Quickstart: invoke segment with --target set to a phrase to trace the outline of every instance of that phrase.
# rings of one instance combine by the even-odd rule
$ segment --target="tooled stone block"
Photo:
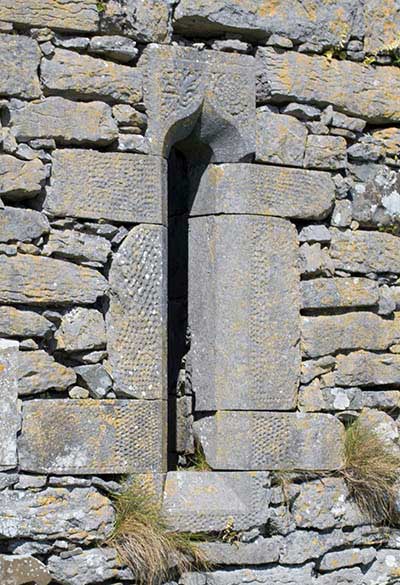
[[[0,350],[0,470],[15,467],[17,464],[17,433],[20,427],[20,416],[18,404],[18,387],[16,370],[18,355],[18,350],[14,347],[5,348]]]
[[[51,186],[48,190],[44,205],[45,210],[50,214],[58,216],[64,215],[83,218],[104,219],[133,223],[163,223],[165,214],[166,190],[166,162],[159,157],[124,153],[105,153],[92,150],[64,149],[56,152],[53,157],[53,168]]]
[[[165,442],[164,413],[165,403],[161,401],[115,400],[57,400],[47,399],[29,401],[24,404],[22,432],[19,444],[19,459],[21,468],[30,471],[61,474],[115,474],[164,470],[164,454]]]
[[[235,530],[245,530],[255,526],[264,524],[269,516],[268,508],[270,500],[270,479],[268,473],[224,472],[178,472],[168,472],[164,489],[163,514],[168,524],[175,530],[195,532],[212,531],[221,531],[230,523]]]
[[[302,413],[242,412],[223,411],[194,422],[195,432],[203,447],[207,461],[213,469],[246,470],[334,470],[340,468],[342,461],[342,451],[344,436],[344,427],[338,419],[330,415]]]
[[[38,69],[41,53],[37,42],[25,36],[4,35],[0,35],[0,71],[2,71],[0,78],[0,97],[7,96],[20,97],[26,99],[31,99],[39,97],[41,93],[37,70]]]
[[[223,409],[263,410],[268,409],[287,410],[295,406],[300,364],[298,341],[299,337],[298,271],[296,267],[297,249],[297,236],[294,226],[284,219],[257,216],[227,216],[190,218],[189,223],[189,324],[191,332],[191,346],[188,360],[193,390],[196,397],[196,409],[205,411]]]

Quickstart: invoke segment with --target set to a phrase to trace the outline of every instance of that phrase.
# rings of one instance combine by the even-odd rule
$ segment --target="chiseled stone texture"
[[[111,106],[101,102],[93,102],[87,103],[70,101],[61,97],[49,97],[43,100],[27,103],[13,100],[9,109],[10,113],[10,125],[13,134],[18,141],[28,141],[34,139],[41,139],[54,138],[58,144],[80,144],[94,143],[100,145],[106,145],[117,139],[118,135],[117,125],[111,114]]]
[[[267,409],[290,410],[295,406],[300,367],[299,344],[299,275],[296,267],[297,253],[297,235],[294,227],[285,219],[232,215],[191,218],[189,222],[189,325],[191,333],[191,346],[188,358],[192,386],[196,396],[196,409],[202,411],[226,409],[263,410]]]
[[[167,234],[163,226],[143,226],[133,228],[114,256],[110,271],[110,307],[106,317],[108,342],[109,359],[117,395],[145,399],[166,398],[167,308],[166,301],[167,291],[166,268]]]
[[[0,306],[0,337],[44,337],[52,330],[53,324],[40,314],[32,311],[17,309],[11,306]]]
[[[0,20],[17,24],[51,28],[81,32],[93,32],[97,30],[99,19],[99,14],[95,0],[2,0],[0,7]]]
[[[0,574],[2,578],[2,585],[22,585],[26,583],[35,583],[35,585],[47,585],[51,582],[51,577],[47,570],[45,565],[37,559],[31,556],[25,555],[0,555]]]
[[[340,468],[342,461],[342,447],[344,436],[344,428],[340,421],[333,416],[320,414],[248,412],[235,412],[221,411],[212,416],[204,417],[194,423],[195,433],[202,445],[209,465],[214,469],[282,470],[332,470]]]
[[[0,210],[0,242],[22,241],[23,242],[30,241],[48,233],[50,229],[49,223],[46,217],[42,213],[29,209],[23,209],[11,207],[6,207]]]
[[[106,4],[102,20],[102,28],[104,32],[114,34],[122,34],[144,43],[152,42],[157,43],[164,43],[168,40],[170,31],[169,22],[170,3],[163,0],[108,0]]]
[[[21,469],[36,472],[64,474],[116,474],[164,470],[164,403],[160,401],[114,400],[48,400],[34,400],[24,403],[22,431],[19,443],[19,458]]]
[[[338,356],[337,363],[337,368],[335,372],[335,378],[336,384],[344,386],[372,386],[394,384],[400,384],[400,354],[377,354],[365,351],[358,351],[348,355]]]
[[[317,309],[355,307],[367,307],[377,305],[379,298],[379,288],[377,282],[366,278],[318,278],[300,282],[300,286],[303,309]]]
[[[42,162],[38,159],[28,161],[22,160],[7,154],[0,154],[0,195],[12,200],[20,200],[34,197],[40,192],[46,177],[45,168]]]
[[[11,347],[0,351],[0,470],[16,467],[17,463],[17,433],[20,428],[20,417],[19,408],[17,403],[18,393],[18,385],[16,372],[16,368],[18,357],[18,349]]]
[[[66,216],[96,219],[100,218],[115,221],[134,223],[163,223],[165,214],[167,184],[166,162],[160,157],[123,153],[105,153],[92,150],[62,149],[53,154],[53,167],[51,183],[44,205],[46,212],[56,216]]]
[[[267,47],[258,49],[257,56],[259,77],[258,92],[258,101],[262,102],[271,97],[280,100],[295,100],[300,102],[321,105],[331,104],[338,109],[348,114],[361,117],[373,123],[396,121],[400,121],[400,104],[398,98],[400,87],[400,70],[396,67],[376,68],[362,64],[334,59],[330,60],[322,56],[310,56],[297,52],[287,52],[283,54]]]
[[[26,99],[31,99],[39,97],[41,93],[38,75],[38,70],[41,54],[38,43],[26,36],[0,35],[0,69],[3,73],[0,79],[0,96],[20,97]],[[2,9],[0,6],[0,13]]]
[[[106,337],[104,317],[98,310],[81,307],[75,307],[63,315],[59,328],[55,335],[57,350],[72,351],[81,351],[98,349],[106,346]]]
[[[232,569],[228,571],[218,570],[211,573],[204,573],[200,574],[194,573],[186,573],[180,578],[179,585],[239,585],[244,584],[253,585],[303,585],[312,583],[313,564],[309,563],[301,567],[292,567],[278,566],[260,569],[254,568]]]
[[[305,149],[307,137],[307,129],[305,125],[292,116],[272,113],[267,111],[257,110],[256,121],[256,152],[255,161],[260,162],[301,167],[303,166]]]
[[[21,396],[37,394],[51,389],[53,390],[62,391],[71,386],[76,382],[76,375],[73,369],[65,366],[57,362],[46,351],[41,350],[37,351],[31,351],[19,352],[16,370],[18,378],[18,392]]]
[[[168,472],[164,489],[163,509],[163,515],[172,529],[191,532],[220,531],[224,529],[229,521],[233,520],[235,530],[245,530],[265,523],[269,516],[270,493],[269,489],[270,481],[268,473],[224,472],[179,472]]]
[[[51,60],[43,59],[41,65],[41,80],[48,92],[61,94],[70,97],[88,99],[101,99],[126,103],[135,104],[142,100],[142,74],[138,69],[127,66],[62,49],[56,49],[54,55]]]
[[[57,583],[64,585],[88,585],[105,581],[118,577],[120,573],[116,550],[105,548],[96,548],[82,551],[77,554],[59,556],[53,555],[49,558],[47,566],[48,570]]]
[[[21,490],[4,490],[1,495],[0,502],[0,535],[3,539],[12,538],[26,538],[34,540],[52,540],[67,539],[71,541],[88,544],[103,538],[109,534],[114,520],[114,514],[110,501],[93,488],[76,488],[72,489],[58,488],[48,488],[42,491],[37,492]]]
[[[287,218],[310,220],[324,219],[331,211],[334,199],[334,184],[329,174],[325,172],[286,168],[269,165],[237,163],[233,164],[209,165],[201,177],[190,213],[193,216],[226,213],[269,215],[279,216]]]
[[[54,305],[77,304],[90,304],[95,302],[97,298],[103,295],[107,288],[107,281],[98,271],[83,267],[77,266],[69,262],[40,256],[26,255],[21,254],[13,257],[0,256],[0,269],[2,276],[0,283],[0,302],[21,304]]]

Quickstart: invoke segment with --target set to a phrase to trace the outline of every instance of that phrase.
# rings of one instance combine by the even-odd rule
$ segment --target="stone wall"
[[[161,489],[163,511],[172,529],[211,536],[202,546],[216,567],[208,573],[177,576],[181,585],[283,584],[288,585],[387,585],[400,583],[400,530],[376,525],[354,504],[342,475],[345,426],[358,417],[399,453],[400,371],[400,96],[400,9],[396,0],[272,0],[103,0],[0,0],[0,546],[1,584],[131,585],[136,578],[110,547],[101,546],[116,520],[111,498],[127,475],[150,474]],[[192,471],[195,444],[202,449],[211,471]]]

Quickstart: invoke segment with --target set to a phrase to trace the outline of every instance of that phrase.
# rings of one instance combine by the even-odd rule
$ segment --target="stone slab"
[[[228,213],[270,215],[296,219],[323,219],[328,216],[332,208],[334,199],[334,184],[329,174],[324,172],[285,168],[269,165],[263,165],[239,163],[233,164],[209,165],[202,175],[198,184],[191,211],[191,215],[204,215]]]
[[[314,572],[314,563],[308,563],[301,567],[275,566],[271,566],[268,568],[230,568],[226,571],[220,570],[200,574],[196,573],[184,573],[180,580],[180,585],[237,585],[246,583],[250,585],[303,585],[312,583],[312,576]]]
[[[58,144],[81,144],[94,143],[100,145],[107,145],[118,138],[118,127],[111,114],[111,107],[104,103],[95,101],[89,103],[75,102],[59,97],[50,97],[40,101],[28,103],[13,101],[9,109],[10,113],[10,126],[13,134],[19,142],[35,139],[55,139]]]
[[[64,539],[85,544],[90,544],[105,538],[109,533],[113,526],[114,515],[110,500],[99,493],[93,488],[77,488],[73,489],[55,488],[48,488],[42,491],[8,490],[3,490],[0,500],[0,536],[4,539],[26,538],[34,540],[57,540]]]
[[[358,351],[348,355],[338,356],[337,361],[337,368],[335,372],[335,383],[342,386],[376,386],[383,385],[400,384],[400,355],[395,355],[387,353],[376,354],[371,352],[363,351]]]
[[[0,154],[0,195],[12,200],[20,200],[34,197],[40,192],[46,178],[45,167],[39,159],[28,161],[22,160],[10,155],[4,154]]]
[[[291,52],[279,53],[271,48],[259,48],[257,54],[259,77],[257,96],[258,101],[262,102],[272,97],[276,100],[288,101],[292,100],[321,106],[331,104],[339,111],[362,118],[373,123],[400,121],[400,103],[398,99],[400,88],[400,71],[398,67],[375,68],[367,65],[335,59],[330,60],[322,56],[309,56],[299,52]]]
[[[342,451],[344,436],[344,427],[338,419],[330,415],[302,413],[231,412],[218,412],[213,416],[207,416],[194,423],[195,432],[204,450],[207,462],[213,469],[226,470],[296,470],[309,471],[338,469],[342,464]]]
[[[146,226],[142,225],[132,229],[114,256],[110,271],[110,306],[106,317],[109,359],[117,395],[145,399],[166,398],[167,354],[167,279],[166,269],[167,235],[166,228],[159,226]]]
[[[48,27],[63,30],[82,32],[89,32],[97,30],[99,21],[99,12],[96,5],[96,0],[2,0],[0,7],[0,20],[17,24],[41,27]]]
[[[264,162],[288,166],[303,167],[303,162],[308,131],[305,125],[292,116],[272,113],[268,111],[263,111],[258,109],[256,117],[256,151],[255,160],[258,162]]]
[[[172,47],[151,45],[145,49],[140,65],[144,73],[144,100],[149,121],[148,129],[146,135],[149,139],[151,153],[167,155],[172,145],[194,133],[190,141],[194,156],[199,157],[199,144],[208,145],[207,159],[213,162],[239,161],[255,151],[255,62],[251,56],[209,51],[199,51],[192,48]]]
[[[189,325],[191,333],[191,346],[188,358],[192,387],[196,397],[196,410],[203,411],[225,409],[264,410],[268,409],[287,410],[294,409],[300,369],[299,346],[299,312],[298,295],[299,275],[296,267],[297,255],[297,234],[294,226],[287,221],[277,218],[232,215],[228,216],[190,218],[189,224]]]
[[[64,149],[54,153],[51,186],[47,193],[44,205],[46,211],[50,214],[58,216],[68,216],[136,223],[163,223],[165,219],[165,211],[167,195],[167,187],[166,162],[159,157],[124,153],[102,153],[91,150],[80,150]]]
[[[73,369],[55,361],[53,357],[43,350],[37,351],[24,351],[19,354],[16,369],[18,380],[18,393],[22,396],[37,394],[50,390],[62,391],[73,385],[76,381],[76,375]]]
[[[316,309],[354,307],[365,307],[377,305],[379,298],[379,287],[377,282],[366,278],[318,278],[300,282],[300,287],[303,309]]]
[[[43,255],[70,259],[76,262],[90,262],[92,266],[102,267],[106,263],[111,252],[111,245],[110,241],[103,237],[74,230],[52,230],[43,249]]]
[[[0,69],[3,73],[0,79],[0,96],[11,97],[19,97],[27,99],[31,99],[39,97],[41,93],[38,75],[38,70],[41,54],[38,43],[26,36],[0,35]]]
[[[50,574],[48,573],[44,564],[34,557],[26,555],[0,555],[0,574],[2,577],[3,581],[2,585],[15,585],[34,582],[37,585],[48,585],[51,580]]]
[[[48,560],[48,568],[54,580],[59,583],[71,585],[89,585],[118,578],[123,576],[123,572],[121,569],[121,563],[118,557],[115,549],[102,547],[100,548],[94,548],[84,551],[80,549],[74,551],[75,554],[65,555],[52,555]]]
[[[364,44],[364,50],[369,54],[374,54],[380,51],[385,47],[397,46],[400,27],[400,14],[398,4],[396,0],[388,0],[384,3],[379,0],[369,0],[365,3],[364,12],[365,31]]]
[[[228,523],[233,521],[233,530],[244,530],[264,524],[267,520],[269,515],[268,507],[270,500],[270,481],[268,473],[228,473],[177,471],[179,472],[168,472],[164,489],[163,514],[168,524],[175,530],[194,532],[201,532],[222,531]]]
[[[118,474],[153,471],[164,471],[164,403],[159,401],[117,400],[33,400],[24,403],[22,431],[19,443],[19,458],[21,469],[29,471],[60,474]]]
[[[21,254],[13,257],[0,256],[0,269],[2,276],[0,283],[0,302],[7,303],[45,305],[86,304],[94,303],[96,299],[104,294],[107,288],[107,281],[98,271],[88,268],[78,266],[69,262],[45,257]]]
[[[10,306],[2,306],[0,309],[0,337],[45,337],[53,328],[53,324],[40,314],[32,311],[24,310],[20,310]]]
[[[16,368],[18,357],[18,350],[15,348],[0,350],[0,470],[16,467],[17,463],[17,433],[20,427],[20,416],[18,404],[18,386],[16,372]]]
[[[48,233],[50,229],[49,223],[45,215],[37,211],[29,209],[25,209],[10,207],[5,207],[0,210],[0,242],[22,241],[23,242],[30,241]]]

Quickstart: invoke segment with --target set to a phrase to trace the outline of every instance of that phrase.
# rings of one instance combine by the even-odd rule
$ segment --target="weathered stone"
[[[297,219],[323,219],[328,215],[332,207],[334,198],[334,185],[328,173],[316,171],[308,171],[263,165],[247,164],[224,164],[222,165],[209,165],[200,180],[191,210],[191,215],[205,215],[227,213],[271,215]]]
[[[191,136],[190,142],[194,155],[198,157],[198,144],[208,145],[207,162],[238,162],[255,151],[255,72],[254,59],[250,56],[211,51],[199,51],[191,48],[159,46],[151,45],[146,48],[140,63],[145,75],[144,92],[144,100],[149,121],[147,136],[151,146],[151,153],[167,155],[171,146],[177,142]]]
[[[400,107],[398,99],[400,84],[400,70],[395,67],[375,68],[361,64],[318,56],[310,56],[297,52],[280,53],[270,48],[259,48],[257,53],[259,73],[258,98],[260,102],[272,97],[279,100],[286,100],[290,99],[306,103],[321,105],[331,104],[344,113],[360,117],[374,123],[394,121],[400,121]]]
[[[353,207],[352,202],[346,199],[335,201],[334,211],[333,209],[331,220],[331,225],[337,227],[350,227],[353,217]]]
[[[334,229],[332,231],[332,241],[330,249],[330,255],[334,263],[336,269],[365,274],[372,272],[387,272],[400,273],[400,253],[399,238],[390,234],[371,231],[365,231],[345,232]]]
[[[364,48],[367,53],[374,54],[380,52],[385,48],[397,45],[400,26],[400,19],[398,3],[394,0],[389,0],[383,4],[378,0],[368,0],[364,8],[364,17],[365,29]]]
[[[388,156],[394,157],[398,156],[398,153],[400,149],[400,129],[396,127],[387,127],[373,131],[372,131],[371,135],[377,142],[381,144],[385,151]]]
[[[319,120],[321,113],[320,109],[310,106],[294,102],[285,106],[281,110],[283,114],[289,114],[301,120],[306,121],[315,120]]]
[[[0,574],[2,577],[2,585],[22,585],[26,583],[34,583],[37,585],[47,585],[51,582],[51,577],[47,570],[45,565],[37,559],[31,556],[4,555],[0,555]]]
[[[68,100],[61,97],[50,97],[43,100],[30,103],[11,101],[10,114],[10,126],[14,135],[18,141],[27,141],[33,139],[55,139],[58,144],[82,144],[93,143],[101,145],[107,145],[118,137],[117,123],[112,118],[110,105],[100,102],[81,103]]]
[[[204,543],[199,545],[201,549],[205,554],[210,563],[217,565],[263,565],[269,563],[278,562],[283,542],[282,538],[278,536],[274,536],[269,538],[258,538],[255,542],[249,543],[238,542],[234,544],[219,542]]]
[[[304,157],[307,135],[307,127],[292,116],[271,113],[267,111],[257,110],[256,121],[256,155],[255,160],[258,162],[265,162],[290,166],[297,166],[302,167]]]
[[[400,551],[392,549],[386,549],[377,551],[376,560],[363,577],[364,582],[368,585],[374,585],[378,583],[392,585],[396,585],[396,581],[398,581],[399,575],[400,555]]]
[[[268,488],[270,484],[268,473],[233,473],[195,472],[185,471],[183,472],[168,472],[166,479],[163,503],[163,514],[168,524],[175,530],[195,532],[221,531],[225,528],[230,519],[234,521],[234,530],[244,530],[264,523],[268,520],[270,495]]]
[[[21,241],[29,241],[39,237],[49,232],[50,228],[47,218],[42,214],[36,211],[11,207],[5,207],[0,210],[0,242]]]
[[[334,266],[329,254],[328,249],[324,248],[318,243],[310,245],[307,242],[300,247],[299,262],[300,274],[317,276],[322,275],[332,275],[334,272]]]
[[[107,327],[109,359],[117,395],[150,399],[166,397],[166,338],[167,308],[166,304],[167,288],[165,268],[166,239],[167,235],[164,226],[137,226],[132,229],[115,255],[110,270],[110,307],[106,317]]]
[[[328,533],[322,533],[310,530],[297,530],[286,536],[282,543],[280,558],[280,562],[284,564],[302,564],[313,559],[317,559],[333,548],[347,544],[346,534],[339,530],[334,530]]]
[[[337,369],[335,373],[335,380],[338,385],[347,386],[371,386],[393,384],[400,384],[400,355],[386,354],[377,354],[365,351],[359,351],[348,355],[338,356],[337,363]]]
[[[313,243],[317,242],[322,244],[325,243],[329,243],[331,240],[331,235],[328,228],[324,225],[312,225],[314,224],[302,227],[299,233],[299,239],[300,243],[306,242],[309,243]]]
[[[363,573],[361,569],[357,567],[358,568],[343,569],[329,573],[324,575],[319,575],[316,583],[319,585],[349,585],[362,584],[366,583]],[[375,585],[376,581],[372,582],[368,582],[368,585]]]
[[[33,40],[25,36],[4,35],[0,35],[0,70],[4,72],[0,79],[0,96],[20,97],[27,99],[32,99],[40,96],[40,86],[37,72],[41,55],[38,44]],[[3,10],[4,2],[0,7],[0,12]]]
[[[49,354],[42,350],[24,352],[19,354],[16,369],[18,380],[18,392],[21,396],[36,394],[50,390],[62,391],[76,382],[76,376],[73,369],[67,367],[57,362]]]
[[[338,419],[328,415],[293,413],[234,412],[224,411],[201,419],[194,423],[195,434],[199,438],[205,453],[207,461],[213,469],[286,470],[315,470],[338,469],[342,462],[342,445],[345,429]]]
[[[191,347],[188,359],[191,371],[191,382],[196,395],[196,409],[206,411],[221,409],[242,409],[259,410],[272,409],[285,410],[294,408],[300,367],[298,341],[299,337],[298,274],[296,267],[297,249],[297,235],[293,226],[283,219],[233,215],[229,216],[191,218],[189,224],[189,324],[191,332]]]
[[[379,297],[379,290],[377,282],[364,278],[319,278],[300,282],[300,287],[302,299],[302,308],[307,309],[353,307],[365,307],[377,305]]]
[[[22,432],[19,444],[19,455],[20,465],[23,470],[36,472],[80,475],[85,474],[112,474],[151,471],[163,471],[165,442],[164,437],[164,403],[159,401],[117,400],[34,400],[24,403]]]
[[[102,20],[102,28],[104,32],[115,34],[122,34],[144,43],[154,42],[162,43],[167,41],[169,37],[169,3],[164,0],[109,0],[106,4]]]
[[[99,18],[99,13],[97,9],[95,0],[74,0],[66,2],[62,0],[2,0],[0,7],[0,19],[22,25],[26,25],[43,27],[47,26],[55,29],[81,31],[83,32],[96,31],[98,26]]]
[[[46,177],[45,167],[39,159],[35,159],[31,161],[24,161],[10,155],[4,154],[0,154],[0,195],[12,200],[19,200],[33,197],[40,192]]]
[[[308,357],[317,357],[342,351],[354,349],[379,350],[387,350],[389,346],[400,340],[400,314],[393,320],[388,320],[372,313],[359,311],[336,315],[309,317],[302,317],[301,323],[302,339],[301,343],[303,354]]]
[[[327,372],[331,371],[334,367],[336,362],[334,357],[326,356],[316,360],[310,360],[302,361],[301,372],[301,383],[307,384],[317,377],[322,375]]]
[[[123,36],[107,36],[103,36],[93,37],[90,42],[89,51],[98,54],[126,63],[135,59],[139,52],[135,42]]]
[[[27,538],[35,540],[56,540],[62,538],[77,542],[90,543],[101,539],[108,535],[112,527],[114,515],[110,501],[99,493],[93,488],[77,488],[73,489],[49,488],[40,492],[3,490],[0,500],[0,534],[2,538]]]
[[[117,559],[117,555],[115,550],[106,548],[98,548],[79,552],[66,557],[60,556],[51,556],[48,561],[47,567],[53,578],[59,583],[63,585],[88,585],[104,581],[118,577],[120,565]]]
[[[400,392],[396,390],[364,390],[362,393],[362,406],[369,408],[377,408],[390,411],[396,409],[400,407]]]
[[[0,349],[0,470],[16,467],[17,463],[17,433],[20,428],[20,418],[19,409],[17,401],[18,397],[18,385],[16,373],[16,368],[18,361],[18,349],[11,347],[7,349]]]
[[[68,216],[111,220],[134,223],[160,223],[164,222],[166,195],[166,162],[158,157],[119,153],[102,153],[90,150],[73,150],[65,149],[56,152],[53,157],[52,182],[45,201],[45,208],[48,213],[58,216]]]
[[[101,99],[135,104],[142,100],[142,73],[137,69],[133,68],[63,49],[56,49],[52,60],[43,59],[41,67],[41,79],[48,92],[57,93],[70,97],[88,99]]]
[[[0,302],[7,303],[47,305],[84,304],[90,304],[105,293],[107,286],[107,282],[103,276],[95,270],[78,266],[61,260],[31,255],[22,254],[11,257],[0,256],[0,269],[2,276],[0,283]]]
[[[251,568],[235,569],[231,569],[227,571],[222,571],[218,570],[210,573],[185,573],[179,581],[179,585],[237,585],[245,583],[251,585],[255,584],[260,585],[300,585],[312,583],[312,574],[314,565],[312,563],[299,567],[291,567],[277,566],[269,568],[255,569]]]
[[[382,165],[370,165],[370,171],[365,182],[357,182],[351,190],[353,202],[353,217],[362,225],[368,226],[383,225],[392,225],[400,222],[400,174],[386,166]]]
[[[307,139],[304,162],[304,166],[310,168],[334,170],[346,167],[346,141],[343,137],[310,135]]]
[[[57,344],[57,350],[72,351],[81,351],[97,349],[105,346],[106,342],[105,325],[103,315],[97,310],[80,307],[76,307],[64,314],[60,326],[55,335],[55,339]]]
[[[351,567],[357,565],[368,565],[376,558],[376,550],[372,548],[361,549],[357,548],[332,552],[325,555],[322,559],[319,568],[320,571],[330,571],[339,569],[345,567]]]
[[[81,262],[88,262],[95,263],[99,265],[105,264],[111,251],[111,243],[103,237],[71,230],[53,230],[50,234],[48,241],[43,250],[44,255],[70,259]]]
[[[315,380],[307,386],[301,386],[299,390],[298,407],[301,412],[326,412],[361,409],[363,405],[362,392],[360,388],[321,387],[321,381]]]
[[[112,380],[105,367],[100,364],[95,364],[93,365],[89,365],[79,366],[75,368],[76,373],[81,377],[84,383],[88,388],[91,396],[95,398],[103,398],[112,387]]]

